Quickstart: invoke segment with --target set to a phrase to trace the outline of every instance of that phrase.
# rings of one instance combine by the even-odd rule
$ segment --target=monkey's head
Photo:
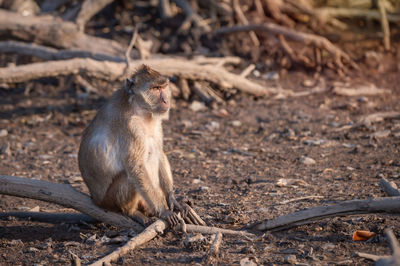
[[[163,114],[168,112],[170,107],[170,101],[171,95],[169,87],[169,80],[158,72],[152,69],[146,65],[142,65],[130,78],[126,79],[125,87],[129,94],[133,96],[133,99],[139,107],[153,114]]]

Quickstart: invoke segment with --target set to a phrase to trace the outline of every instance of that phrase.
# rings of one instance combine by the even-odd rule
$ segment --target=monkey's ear
[[[133,90],[132,89],[135,84],[135,79],[133,78],[134,79],[128,78],[126,78],[125,82],[125,86],[124,86],[128,93],[131,94],[133,93]]]

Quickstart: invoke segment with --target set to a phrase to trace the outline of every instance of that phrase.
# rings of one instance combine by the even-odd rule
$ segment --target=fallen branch
[[[83,32],[86,22],[88,21],[106,6],[114,1],[115,0],[85,0],[83,3],[79,12],[76,19],[76,22],[79,28],[79,30]]]
[[[400,192],[397,187],[397,185],[393,182],[389,182],[387,179],[383,178],[382,178],[379,184],[381,188],[385,191],[388,196],[400,196]]]
[[[91,36],[79,31],[77,24],[49,15],[35,16],[26,16],[0,9],[0,34],[10,35],[16,38],[41,44],[54,46],[54,47],[70,49],[75,48],[92,52],[113,55],[122,56],[125,50],[120,44],[121,43],[115,41]]]
[[[400,265],[400,245],[391,229],[387,229],[386,228],[385,233],[389,241],[392,251],[392,255],[387,258],[382,258],[377,261],[375,265],[378,266],[387,266]]]
[[[390,257],[391,256],[380,256],[372,254],[360,252],[356,252],[355,254],[360,257],[368,259],[374,261],[378,261],[380,259],[386,259]]]
[[[214,257],[217,257],[219,254],[219,249],[222,242],[222,233],[218,233],[214,235],[213,234],[213,239],[212,244],[210,248],[203,257],[202,259],[202,263],[209,265]]]
[[[54,77],[62,75],[81,74],[91,77],[112,81],[123,80],[123,74],[127,64],[107,61],[98,61],[87,58],[78,58],[67,60],[53,61],[0,68],[0,83],[7,83],[24,82],[29,80],[47,77]],[[130,67],[130,71],[133,71],[142,64],[146,64],[156,69],[164,75],[173,76],[178,76],[187,79],[208,81],[216,84],[224,88],[230,88],[234,87],[244,92],[260,96],[264,96],[278,92],[277,88],[266,87],[229,72],[223,68],[212,65],[200,65],[185,59],[171,58],[159,59],[139,60],[133,61]]]
[[[71,186],[67,184],[60,184],[38,180],[34,180],[20,177],[8,176],[0,175],[0,194],[15,196],[40,200],[57,204],[68,208],[72,208],[88,215],[99,221],[102,221],[106,223],[120,227],[129,228],[139,231],[144,228],[130,218],[117,213],[111,212],[100,208],[93,204],[89,196],[76,190]]]
[[[84,214],[78,213],[57,213],[35,212],[0,212],[0,219],[6,219],[9,217],[13,217],[23,219],[28,219],[32,221],[51,223],[55,224],[58,223],[74,224],[78,224],[83,222],[92,224],[94,223],[98,223],[99,221],[90,216]]]
[[[240,26],[223,27],[215,31],[215,34],[230,34],[240,32],[252,31],[265,32],[276,35],[280,34],[294,41],[300,42],[306,45],[313,45],[313,46],[327,51],[333,55],[336,64],[339,68],[343,68],[342,60],[344,59],[346,61],[355,69],[359,69],[355,62],[350,58],[350,56],[330,42],[329,40],[324,37],[318,36],[313,34],[301,32],[285,27],[272,23],[265,23],[261,24],[256,24]]]
[[[321,219],[334,216],[340,216],[357,214],[376,213],[384,212],[389,213],[400,213],[400,197],[392,197],[388,198],[382,198],[363,200],[354,200],[346,201],[330,206],[320,206],[292,213],[287,215],[281,216],[271,220],[266,220],[251,227],[254,229],[260,231],[271,230],[280,230],[289,228],[304,224],[308,224]]]
[[[95,53],[87,50],[71,49],[60,50],[53,48],[35,44],[33,43],[28,43],[13,41],[2,41],[0,44],[0,53],[15,53],[24,55],[33,56],[43,59],[48,60],[58,60],[78,58],[90,58],[95,60],[104,61],[124,62],[125,61],[123,57],[114,56],[100,53]]]
[[[111,262],[111,261],[116,260],[120,257],[139,246],[149,241],[158,235],[158,234],[163,232],[169,225],[164,221],[159,219],[149,226],[142,232],[129,240],[126,244],[118,248],[111,253],[89,265],[92,266],[101,266]]]
[[[374,123],[378,122],[383,121],[386,119],[395,119],[400,118],[400,112],[392,111],[388,112],[382,112],[371,114],[364,116],[360,117],[357,122],[351,125],[346,125],[336,129],[333,131],[337,132],[356,128],[369,127]]]

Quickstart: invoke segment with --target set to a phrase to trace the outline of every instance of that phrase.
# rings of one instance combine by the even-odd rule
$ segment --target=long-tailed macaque
[[[79,166],[82,176],[89,189],[94,203],[101,207],[114,211],[120,212],[144,223],[146,218],[143,214],[159,217],[166,220],[173,226],[179,222],[176,212],[181,212],[181,215],[197,225],[196,217],[192,217],[187,205],[178,203],[174,197],[173,186],[173,180],[169,162],[163,150],[162,120],[168,118],[170,103],[170,92],[168,79],[146,65],[142,65],[131,77],[127,79],[123,87],[115,92],[109,101],[100,109],[95,117],[83,134],[78,156]]]

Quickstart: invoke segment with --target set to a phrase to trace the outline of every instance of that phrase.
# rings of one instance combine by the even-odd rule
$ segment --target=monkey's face
[[[148,98],[150,103],[151,109],[153,113],[162,114],[169,111],[170,105],[170,99],[171,95],[169,87],[168,81],[167,79],[161,84],[155,84],[149,87],[146,93],[148,94]]]

